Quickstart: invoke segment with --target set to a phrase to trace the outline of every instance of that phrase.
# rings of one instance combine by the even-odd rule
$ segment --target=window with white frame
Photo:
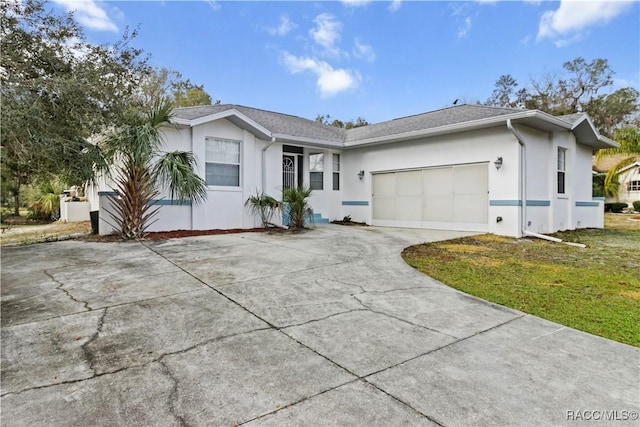
[[[313,153],[309,155],[310,184],[310,188],[313,190],[323,190],[323,183],[324,161],[324,157],[323,153]]]
[[[627,191],[640,191],[640,180],[633,180],[629,182],[627,187]]]
[[[205,167],[205,180],[207,185],[217,186],[240,187],[240,141],[221,139],[219,138],[207,137],[205,141],[206,154]]]
[[[558,147],[557,156],[557,194],[565,194],[566,192],[566,149],[564,148]]]
[[[333,157],[333,190],[340,190],[340,154],[333,154],[332,159]]]

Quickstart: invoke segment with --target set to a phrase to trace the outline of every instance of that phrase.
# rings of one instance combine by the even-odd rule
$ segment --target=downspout
[[[190,227],[192,231],[194,228],[194,222],[193,218],[194,214],[194,209],[193,202],[189,204],[190,208]],[[193,155],[194,151],[194,127],[190,125],[191,141],[191,152]]]
[[[510,130],[517,140],[521,148],[519,157],[520,167],[520,184],[519,195],[522,202],[522,206],[520,218],[521,227],[521,233],[525,236],[528,232],[526,229],[526,206],[527,208],[526,199],[526,144],[524,139],[520,133],[516,130],[512,124],[511,119],[507,119],[507,128]]]
[[[267,162],[266,161],[266,152],[276,141],[276,140],[275,136],[272,136],[270,142],[265,145],[262,150],[261,156],[262,178],[262,193],[265,194],[266,192],[266,182],[267,178],[266,167]]]
[[[584,248],[586,248],[586,245],[578,243],[569,242],[565,242],[561,239],[533,232],[526,229],[526,206],[527,208],[526,199],[526,143],[523,137],[512,124],[511,119],[507,119],[507,127],[516,138],[521,147],[520,156],[520,195],[522,202],[522,208],[520,222],[521,220],[521,232],[523,236],[529,236],[538,238],[558,243],[564,243],[568,245]]]

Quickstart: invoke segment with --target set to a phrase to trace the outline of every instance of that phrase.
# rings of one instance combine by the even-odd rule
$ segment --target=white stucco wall
[[[506,202],[518,200],[519,160],[519,146],[512,134],[504,127],[470,132],[466,132],[418,140],[352,149],[344,152],[344,184],[343,198],[342,215],[350,215],[354,221],[363,221],[368,223],[372,222],[371,203],[371,177],[373,173],[396,170],[405,170],[426,168],[445,165],[456,165],[488,162],[489,199],[504,203],[487,207],[489,220],[485,230],[497,234],[516,235],[519,223],[517,206],[506,206]],[[498,171],[492,164],[499,157],[503,157],[503,167]],[[467,230],[467,224],[447,224],[441,226]],[[360,180],[357,173],[361,170],[365,171],[364,179]],[[360,202],[368,204],[366,206],[350,204]],[[501,222],[495,221],[499,216],[503,218]],[[438,227],[437,223],[428,226]]]
[[[308,186],[310,181],[309,164],[309,155],[319,153],[324,155],[323,190],[313,190],[310,197],[309,202],[315,213],[326,219],[335,220],[343,218],[341,206],[343,182],[343,176],[344,172],[340,170],[340,190],[333,190],[333,154],[340,154],[341,169],[344,169],[344,157],[342,151],[316,148],[304,148],[304,176],[303,181],[304,185]]]
[[[392,225],[473,230],[520,237],[522,228],[540,233],[579,227],[602,227],[602,205],[591,201],[591,148],[578,145],[570,132],[547,133],[522,126],[516,126],[526,141],[526,215],[523,223],[520,167],[522,148],[513,134],[504,125],[494,128],[465,132],[410,141],[338,150],[304,147],[303,152],[303,183],[309,186],[309,153],[324,153],[324,190],[313,190],[310,203],[315,212],[330,220],[341,219],[348,214],[355,221],[372,223],[372,173],[421,169],[443,166],[477,164],[487,165],[488,179],[488,223],[483,225],[458,223],[387,224]],[[197,172],[205,179],[205,141],[207,136],[240,141],[241,149],[240,183],[238,187],[208,186],[207,201],[200,205],[162,205],[158,221],[149,230],[251,228],[260,226],[259,220],[243,205],[250,195],[263,191],[280,201],[282,189],[282,144],[262,140],[224,119],[189,128],[165,128],[166,150],[192,151],[197,161]],[[557,150],[559,146],[567,149],[567,194],[557,195]],[[335,152],[341,155],[340,191],[333,190],[332,156]],[[106,201],[100,210],[100,233],[110,231],[105,210],[109,206]],[[504,162],[499,170],[493,164],[499,156]],[[166,202],[170,198],[165,192],[160,198]],[[363,180],[358,177],[358,171],[364,171]],[[263,156],[267,167],[263,173]],[[263,174],[267,178],[263,186]]]
[[[600,200],[594,200],[592,196],[593,192],[592,187],[592,151],[591,147],[586,146],[576,143],[575,172],[573,184],[573,192],[574,198],[571,227],[572,229],[581,228],[600,228],[604,227],[604,201]]]
[[[526,189],[523,204],[526,204],[526,211],[523,229],[538,233],[549,233],[552,227],[552,195],[555,190],[556,162],[551,134],[523,126],[518,128],[525,140],[526,146]]]
[[[260,183],[256,181],[256,157],[255,153],[256,145],[256,140],[253,135],[239,128],[224,119],[196,126],[192,128],[192,150],[199,160],[198,172],[203,179],[205,178],[205,165],[206,155],[205,142],[207,137],[213,137],[240,141],[240,187],[208,186],[207,191],[207,199],[203,204],[193,207],[193,229],[199,230],[212,229],[250,228],[254,226],[254,218],[248,215],[243,205],[245,200],[249,197],[250,189],[260,188]]]

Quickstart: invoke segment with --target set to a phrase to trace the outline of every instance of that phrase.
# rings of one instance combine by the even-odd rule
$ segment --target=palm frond
[[[632,156],[635,155],[640,155],[640,128],[636,127],[624,127],[615,130],[613,138],[619,145],[619,147],[603,149],[599,150],[596,154],[596,161],[599,161],[606,157],[619,154]]]
[[[192,152],[174,151],[172,152],[164,153],[153,166],[152,173],[154,180],[162,186],[168,189],[172,199],[182,201],[190,200],[195,204],[203,203],[207,197],[207,186],[204,180],[195,172],[196,166],[196,161]]]
[[[636,159],[635,156],[631,156],[624,159],[618,162],[608,170],[605,176],[604,183],[604,187],[605,195],[611,197],[617,197],[619,193],[619,174],[621,170],[630,165],[634,163]]]
[[[268,227],[276,210],[280,205],[276,199],[266,194],[256,190],[256,194],[251,196],[246,200],[244,205],[249,208],[252,214],[260,217],[262,225],[265,229]]]
[[[313,219],[313,210],[309,204],[307,199],[311,196],[312,191],[310,187],[300,187],[298,188],[285,188],[283,191],[283,203],[288,210],[289,222],[289,226],[293,228],[302,229],[309,218]]]

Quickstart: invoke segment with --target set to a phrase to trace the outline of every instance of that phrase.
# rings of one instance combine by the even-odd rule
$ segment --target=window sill
[[[216,186],[208,185],[207,187],[207,191],[226,192],[242,192],[244,188],[240,187]]]

